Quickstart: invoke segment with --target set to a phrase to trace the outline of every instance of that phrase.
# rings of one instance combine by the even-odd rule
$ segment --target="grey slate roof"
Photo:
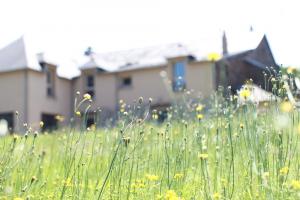
[[[193,54],[188,48],[188,47],[181,44],[169,44],[167,45],[157,46],[121,51],[91,55],[90,60],[80,67],[81,70],[88,69],[96,67],[110,72],[119,71],[130,70],[140,68],[150,68],[159,66],[167,64],[167,59],[177,57],[193,55]]]
[[[191,50],[190,46],[174,43],[170,44],[128,50],[105,53],[92,54],[91,58],[85,58],[86,60],[85,64],[79,66],[70,61],[71,59],[64,63],[58,61],[62,65],[57,68],[57,72],[60,77],[71,78],[80,75],[80,70],[82,70],[96,67],[108,72],[115,72],[146,68],[159,67],[166,64],[169,58],[184,56],[191,56],[198,61],[206,61],[208,53],[204,45],[201,51],[195,49]],[[49,59],[48,54],[38,55],[39,51],[33,51],[37,49],[30,49],[31,45],[23,36],[0,50],[0,72],[11,71],[28,68],[35,70],[41,70],[41,66],[39,64],[40,58],[47,62],[52,63]],[[230,54],[231,58],[234,54]],[[78,58],[72,59],[73,60],[77,60]],[[57,61],[56,59],[52,59]]]
[[[31,49],[28,49],[25,43],[25,41],[23,37],[22,37],[0,50],[0,72],[15,71],[13,70],[25,69],[27,68],[35,70],[41,70],[41,66],[40,66],[36,57],[32,57],[30,50]]]
[[[25,69],[29,69],[37,71],[41,71],[42,69],[40,63],[43,62],[49,63],[57,66],[57,65],[53,58],[51,59],[48,54],[40,53],[33,47],[25,36],[23,36],[18,39],[7,45],[0,50],[0,72],[6,72]],[[81,72],[72,71],[68,68],[64,67],[57,67],[57,73],[59,77],[63,77],[69,79],[79,74]]]

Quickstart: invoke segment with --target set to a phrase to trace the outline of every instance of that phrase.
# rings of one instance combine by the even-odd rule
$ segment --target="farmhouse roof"
[[[272,66],[274,67],[278,67],[274,58],[267,39],[265,35],[264,35],[259,44],[256,48],[247,50],[240,52],[232,54],[229,54],[223,57],[220,61],[220,62],[224,61],[228,64],[233,66],[237,66],[241,67],[245,65],[250,64],[250,65],[258,68],[265,69],[268,67]]]
[[[0,72],[4,72],[17,70],[22,69],[26,69],[41,70],[41,66],[39,64],[37,58],[32,56],[33,55],[31,51],[25,43],[25,41],[24,37],[21,37],[7,46],[0,50]]]
[[[106,71],[112,72],[117,71],[123,71],[141,68],[150,68],[160,66],[167,64],[167,60],[171,58],[186,56],[195,57],[197,56],[185,45],[179,44],[173,43],[175,44],[169,44],[165,45],[134,49],[114,52],[96,54],[92,54],[89,61],[80,67],[81,70],[88,69],[96,67],[96,68],[100,68]]]

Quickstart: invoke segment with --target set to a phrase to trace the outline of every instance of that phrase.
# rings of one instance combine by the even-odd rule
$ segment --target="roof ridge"
[[[173,45],[177,45],[185,47],[187,47],[187,45],[180,42],[175,42],[173,43],[167,43],[163,44],[151,45],[143,47],[139,47],[126,49],[120,50],[110,51],[99,53],[95,53],[96,56],[99,55],[111,54],[118,53],[133,51],[136,51],[148,49],[152,49],[156,47],[164,47]]]

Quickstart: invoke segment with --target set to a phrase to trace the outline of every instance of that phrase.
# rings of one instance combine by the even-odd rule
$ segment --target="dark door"
[[[11,111],[11,113],[0,113],[0,120],[3,119],[7,121],[8,125],[8,129],[10,133],[12,133],[14,129],[14,115]]]
[[[57,115],[47,114],[42,114],[42,121],[44,122],[44,126],[42,127],[42,131],[52,131],[57,129],[58,128],[57,123],[57,121],[55,117]]]

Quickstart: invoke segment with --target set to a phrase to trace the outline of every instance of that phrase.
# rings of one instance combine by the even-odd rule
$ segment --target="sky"
[[[24,35],[28,39],[28,43],[38,52],[44,52],[52,56],[55,61],[59,66],[59,70],[72,71],[84,62],[83,53],[88,46],[92,47],[95,52],[103,52],[123,50],[170,43],[181,43],[186,44],[204,54],[211,52],[222,52],[221,38],[224,30],[226,31],[229,52],[236,52],[257,45],[263,34],[266,34],[277,63],[286,66],[300,67],[300,60],[298,60],[298,46],[300,42],[300,27],[298,23],[300,16],[299,8],[297,0],[182,0],[25,0],[0,0],[0,48]],[[254,28],[250,32],[250,27]]]

